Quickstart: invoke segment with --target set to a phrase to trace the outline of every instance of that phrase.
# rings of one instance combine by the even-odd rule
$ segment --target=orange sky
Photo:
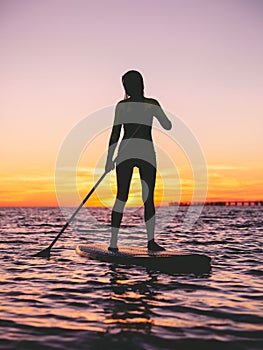
[[[137,69],[143,74],[145,81],[145,95],[159,100],[164,109],[181,119],[197,139],[205,156],[208,173],[208,185],[207,200],[263,200],[263,117],[262,83],[263,79],[262,17],[255,2],[226,1],[205,3],[168,1],[155,1],[151,7],[151,17],[147,6],[135,1],[132,8],[125,2],[104,3],[103,8],[95,2],[90,9],[89,2],[80,2],[78,6],[70,2],[59,3],[48,0],[44,2],[27,1],[21,8],[19,1],[3,2],[0,17],[1,62],[0,67],[1,82],[0,175],[0,206],[57,206],[54,178],[57,156],[61,145],[74,126],[84,118],[106,106],[113,106],[124,96],[120,76],[130,69]],[[160,149],[158,175],[155,197],[157,203],[166,204],[173,200],[190,201],[193,193],[193,173],[187,157],[177,145],[169,141],[169,132],[162,133],[154,130],[155,146]],[[84,196],[94,184],[94,173],[102,174],[109,133],[102,128],[82,154],[77,168],[77,181],[80,195]],[[113,174],[108,176],[87,204],[112,206],[115,190],[115,178]],[[129,205],[142,204],[138,175],[135,174]],[[77,205],[77,199],[71,203],[68,191],[69,204]],[[136,16],[136,29],[133,21]],[[166,156],[172,163],[166,162]]]
[[[157,150],[158,169],[155,193],[155,200],[157,205],[166,205],[171,201],[191,201],[194,183],[191,165],[184,152],[164,133],[154,129],[153,133]],[[262,168],[254,164],[253,178],[251,175],[252,163],[224,162],[226,163],[207,163],[208,177],[208,184],[207,201],[234,200],[262,200]],[[39,172],[31,167],[20,172],[2,175],[1,206],[57,206],[54,170],[50,171],[46,170]],[[93,139],[81,156],[76,172],[76,178],[78,190],[77,200],[74,191],[69,187],[75,176],[73,171],[68,172],[62,185],[64,194],[59,193],[63,203],[70,206],[77,206],[104,172],[104,168],[109,132],[105,131]],[[115,171],[112,171],[104,180],[90,199],[87,204],[91,206],[113,206],[116,192],[116,182]],[[128,206],[142,205],[141,194],[141,188],[138,171],[135,170],[132,183]]]

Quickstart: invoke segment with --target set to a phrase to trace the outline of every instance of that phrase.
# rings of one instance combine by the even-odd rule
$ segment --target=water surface
[[[79,214],[74,224],[66,230],[54,247],[50,259],[32,258],[31,255],[48,246],[66,221],[59,208],[0,208],[0,224],[1,229],[0,244],[1,266],[0,309],[0,349],[7,349],[159,349],[260,349],[262,344],[263,317],[262,306],[263,268],[262,257],[263,207],[206,207],[191,231],[182,230],[186,208],[159,208],[156,236],[159,242],[168,249],[192,253],[203,253],[212,257],[212,272],[208,275],[179,274],[170,275],[156,271],[150,271],[143,267],[129,267],[91,260],[76,255],[75,248],[78,243],[106,243],[109,238],[110,209],[85,208]],[[119,239],[120,245],[146,245],[146,238],[141,209],[129,208],[126,213]]]

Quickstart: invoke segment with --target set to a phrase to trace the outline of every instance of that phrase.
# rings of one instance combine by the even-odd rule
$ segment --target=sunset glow
[[[103,12],[100,3],[80,1],[77,7],[70,1],[40,2],[27,0],[22,4],[18,1],[4,1],[1,5],[0,37],[2,50],[0,70],[1,76],[1,106],[0,153],[2,166],[0,170],[1,187],[0,206],[58,206],[54,176],[57,156],[62,142],[70,131],[79,121],[106,106],[114,105],[123,98],[121,75],[130,69],[138,69],[145,78],[145,95],[159,100],[163,108],[181,118],[197,139],[206,159],[208,172],[208,184],[207,201],[250,200],[263,200],[263,152],[262,83],[263,79],[262,18],[255,2],[210,2],[206,6],[167,1],[165,7],[160,0],[151,4],[134,2],[127,17],[125,2],[103,3]],[[155,196],[156,205],[166,205],[171,201],[191,202],[194,186],[192,170],[186,155],[169,138],[169,132],[160,133],[157,125],[154,134],[155,145],[175,164],[173,170],[160,154]],[[100,135],[94,135],[94,139],[80,157],[77,175],[79,199],[83,198],[103,172],[110,130],[102,130]],[[116,190],[114,172],[107,177],[86,205],[92,206],[112,206]],[[138,173],[135,173],[128,205],[142,205]],[[136,16],[138,36],[129,29]],[[68,192],[68,205],[77,205]]]

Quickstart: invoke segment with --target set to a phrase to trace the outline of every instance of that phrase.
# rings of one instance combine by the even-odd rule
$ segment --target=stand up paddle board
[[[99,244],[79,244],[76,248],[76,253],[81,256],[102,261],[126,265],[138,265],[146,267],[153,270],[157,270],[169,273],[181,272],[184,273],[206,273],[210,271],[211,267],[211,258],[205,255],[199,254],[194,254],[180,253],[172,251],[168,251],[152,252],[142,247],[119,247],[119,251],[116,253],[108,251],[108,246]]]

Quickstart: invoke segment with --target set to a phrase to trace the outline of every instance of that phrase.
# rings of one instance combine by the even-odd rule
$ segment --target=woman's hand
[[[105,172],[107,172],[107,173],[114,169],[115,165],[113,161],[111,159],[107,159],[107,161],[105,167]]]

